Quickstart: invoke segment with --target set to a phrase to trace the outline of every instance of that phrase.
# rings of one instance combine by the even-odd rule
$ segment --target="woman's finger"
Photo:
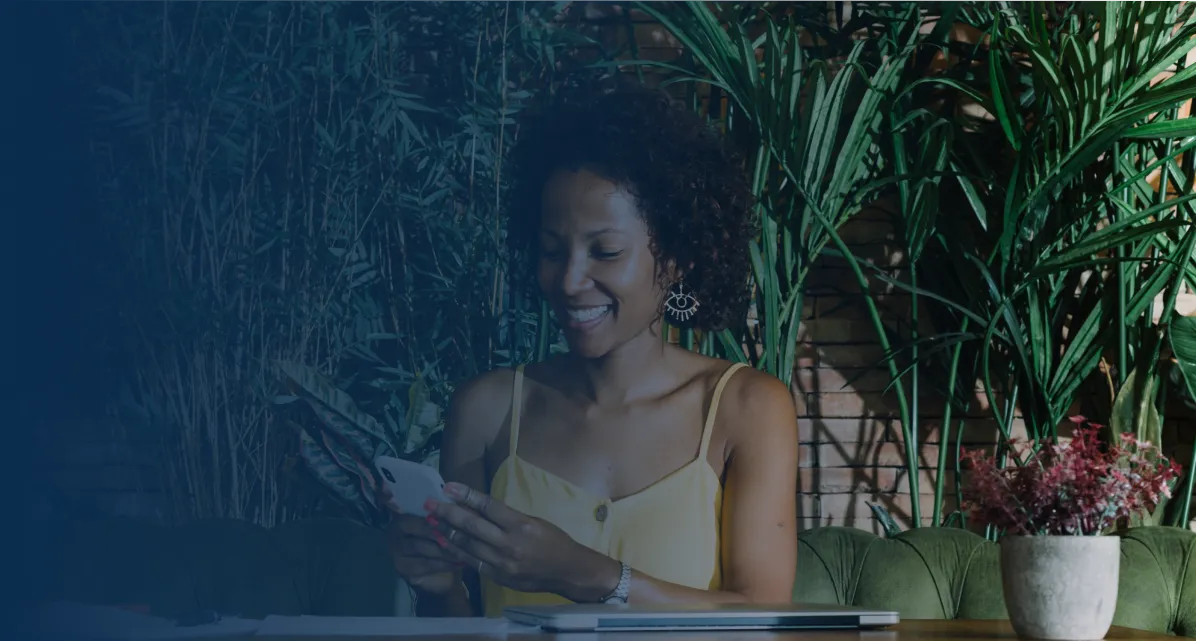
[[[392,519],[389,527],[393,530],[393,535],[400,538],[405,537],[416,537],[433,541],[438,540],[440,534],[434,526],[434,523],[425,518],[421,518],[409,515],[401,515]]]
[[[404,514],[394,501],[393,496],[386,485],[381,485],[377,487],[376,486],[375,495],[377,501],[391,511],[397,514]]]
[[[467,507],[503,529],[515,529],[526,521],[527,516],[485,493],[463,484],[457,483],[447,483],[444,491],[460,505]]]
[[[457,534],[446,537],[447,544],[444,549],[455,559],[465,566],[477,570],[479,561],[491,567],[499,567],[503,565],[505,558],[496,547],[481,540],[470,537],[464,533],[458,532]]]
[[[451,554],[446,548],[435,542],[425,539],[405,538],[395,542],[393,549],[395,555],[401,557],[419,558],[440,561],[450,562],[454,559]]]
[[[478,513],[469,508],[447,503],[438,503],[435,507],[434,513],[441,526],[437,528],[447,536],[455,529],[473,539],[479,540],[496,547],[502,547],[506,535],[501,528]]]

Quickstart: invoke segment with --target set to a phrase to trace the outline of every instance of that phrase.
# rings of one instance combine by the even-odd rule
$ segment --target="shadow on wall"
[[[868,504],[883,508],[903,530],[912,526],[913,510],[908,477],[908,458],[895,391],[888,389],[892,377],[881,360],[884,355],[858,283],[843,262],[824,257],[809,275],[793,391],[798,410],[802,444],[798,504],[800,529],[828,526],[848,526],[883,535],[883,528]],[[924,377],[918,400],[911,398],[908,376],[905,385],[910,412],[920,418],[916,440],[921,525],[933,525],[934,495],[942,435],[943,401]],[[902,258],[890,223],[884,218],[864,214],[839,230],[847,243],[864,258],[892,267],[891,276],[899,277]],[[978,401],[966,417],[962,444],[972,447],[992,446],[998,432],[995,421],[986,417],[983,395],[978,393]],[[885,325],[904,324],[909,317],[910,295],[871,283]],[[942,519],[957,509],[954,467],[954,446],[960,414],[954,413],[944,482]]]

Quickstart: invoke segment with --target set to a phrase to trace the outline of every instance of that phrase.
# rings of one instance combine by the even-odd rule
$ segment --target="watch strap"
[[[611,593],[606,596],[602,602],[605,604],[615,604],[620,603],[624,604],[628,602],[631,574],[631,569],[626,563],[620,562],[620,578],[618,583]]]

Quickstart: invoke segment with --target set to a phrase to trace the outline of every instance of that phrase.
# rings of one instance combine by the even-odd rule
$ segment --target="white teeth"
[[[586,322],[596,318],[607,312],[610,306],[597,307],[578,310],[569,310],[568,314],[571,320],[577,322]]]

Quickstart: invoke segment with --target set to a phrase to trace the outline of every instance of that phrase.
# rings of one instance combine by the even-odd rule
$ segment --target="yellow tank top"
[[[738,363],[728,368],[717,383],[707,413],[696,459],[636,493],[615,500],[595,494],[521,459],[517,454],[522,396],[523,366],[517,367],[514,379],[509,454],[496,471],[490,487],[490,494],[516,510],[552,522],[576,541],[657,579],[697,589],[718,590],[721,586],[720,524],[722,511],[722,482],[707,461],[707,452],[721,393],[733,373],[745,364]],[[555,594],[521,592],[501,586],[484,577],[481,583],[484,614],[488,617],[501,617],[503,608],[514,605],[569,603]]]

